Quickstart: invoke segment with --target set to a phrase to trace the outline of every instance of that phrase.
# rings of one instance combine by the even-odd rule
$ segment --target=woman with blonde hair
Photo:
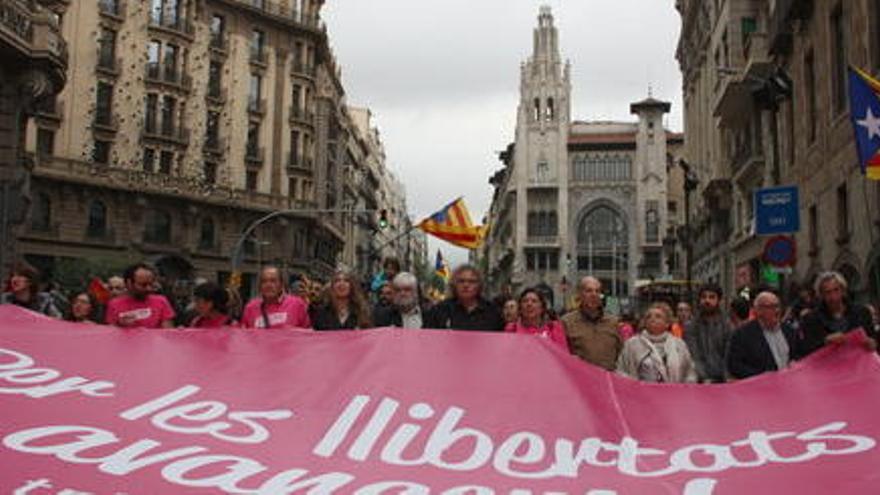
[[[660,383],[695,383],[697,379],[694,364],[685,342],[671,333],[672,316],[663,303],[655,303],[647,310],[640,325],[641,333],[626,341],[618,359],[617,368],[618,373],[642,381]]]
[[[322,297],[322,304],[317,305],[313,310],[311,318],[314,329],[318,331],[330,330],[363,329],[372,327],[370,307],[360,284],[352,274],[343,270],[338,270],[333,276]]]

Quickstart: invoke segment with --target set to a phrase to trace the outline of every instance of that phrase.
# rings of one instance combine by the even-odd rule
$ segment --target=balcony
[[[305,172],[310,174],[312,171],[312,162],[310,158],[306,158],[301,154],[289,151],[287,165],[289,171],[298,172]]]
[[[166,17],[162,18],[159,18],[151,14],[149,22],[149,27],[180,36],[192,41],[194,37],[194,28],[193,24],[184,19],[178,17],[175,19]]]
[[[189,143],[189,130],[183,127],[178,127],[171,125],[165,125],[159,126],[148,124],[144,128],[142,134],[143,139],[149,141],[155,141],[182,146],[186,147]]]
[[[268,52],[264,48],[256,49],[252,47],[250,53],[249,61],[252,64],[265,68],[268,66]]]
[[[249,99],[247,109],[249,113],[261,116],[265,115],[267,111],[267,104],[265,99]]]
[[[145,69],[145,80],[150,83],[163,85],[172,88],[181,90],[187,92],[191,91],[192,87],[192,79],[189,75],[182,71],[166,67],[162,68],[159,64],[153,63],[148,63]]]
[[[45,98],[36,105],[34,116],[41,121],[47,121],[55,123],[59,123],[64,119],[63,105],[59,104],[56,98]]]
[[[0,56],[3,60],[4,67],[10,64],[22,63],[35,70],[47,72],[57,92],[66,84],[66,72],[68,61],[68,48],[56,20],[47,14],[45,8],[36,2],[28,0],[1,0],[0,5],[0,44],[4,49]]]
[[[311,15],[307,15],[286,4],[268,0],[222,0],[224,3],[242,8],[246,10],[261,14],[277,21],[293,27],[304,28],[314,31],[321,32],[325,29],[322,21],[317,16]]]
[[[220,105],[224,105],[227,99],[227,95],[226,90],[219,87],[219,84],[213,84],[209,82],[208,89],[205,97],[208,102]]]
[[[211,50],[217,52],[222,55],[228,54],[229,48],[229,43],[228,36],[224,35],[220,35],[212,34],[209,45]]]
[[[749,139],[737,146],[734,152],[731,162],[731,168],[734,181],[740,182],[754,176],[755,174],[762,175],[764,162],[763,150]]]
[[[108,111],[98,110],[95,114],[93,122],[93,128],[96,130],[111,133],[116,133],[118,130],[118,122],[116,116]]]
[[[218,135],[215,134],[211,135],[207,135],[204,142],[203,146],[203,150],[205,153],[219,155],[223,154],[226,146],[226,141],[218,136]]]
[[[99,51],[96,68],[96,72],[115,77],[119,76],[121,72],[122,63],[121,59],[115,57],[113,53],[103,52]]]
[[[296,123],[303,124],[314,128],[315,113],[311,111],[306,110],[301,107],[297,105],[292,105],[290,108],[290,123]]]
[[[254,145],[247,145],[245,152],[245,161],[248,167],[256,168],[261,167],[264,161],[264,150],[262,147],[258,147]]]
[[[291,75],[304,77],[311,78],[315,78],[316,70],[314,66],[310,66],[306,64],[299,60],[294,60],[291,66]]]
[[[126,6],[123,0],[98,0],[98,8],[101,15],[109,16],[118,20],[122,20],[126,13]]]

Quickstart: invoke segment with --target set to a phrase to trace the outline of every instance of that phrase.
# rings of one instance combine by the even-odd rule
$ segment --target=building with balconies
[[[0,5],[0,276],[5,280],[8,267],[23,252],[17,238],[28,216],[28,204],[32,202],[31,171],[33,159],[25,155],[24,143],[23,126],[29,122],[38,122],[46,128],[57,128],[64,115],[52,99],[67,84],[68,46],[61,34],[61,23],[69,2],[65,0],[4,0]],[[45,147],[37,150],[40,154],[46,151]]]
[[[33,153],[33,188],[37,197],[28,224],[18,236],[23,256],[49,273],[60,263],[79,259],[131,261],[153,259],[167,278],[191,280],[199,276],[223,282],[231,271],[230,255],[245,228],[255,219],[277,210],[293,211],[257,229],[244,244],[244,293],[248,293],[261,263],[276,263],[290,272],[325,278],[335,268],[344,243],[342,214],[318,213],[314,210],[340,208],[341,172],[337,162],[338,132],[344,92],[320,14],[324,0],[206,0],[103,0],[71,2],[60,26],[76,64],[71,65],[68,84],[52,105],[45,105],[27,131],[27,149]]]

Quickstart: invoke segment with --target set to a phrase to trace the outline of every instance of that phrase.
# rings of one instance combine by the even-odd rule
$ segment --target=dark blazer
[[[454,299],[447,299],[430,310],[423,318],[423,328],[434,329],[446,329],[480,331],[503,331],[505,324],[500,309],[489,301],[481,298],[475,310],[468,312]]]
[[[310,312],[310,318],[313,329],[317,331],[336,330],[348,330],[357,328],[357,316],[352,312],[350,312],[345,322],[340,322],[334,308],[330,305],[322,305],[314,308]]]
[[[778,371],[771,349],[764,336],[762,327],[757,320],[753,320],[738,328],[732,335],[728,351],[727,364],[729,374],[735,378],[740,379],[751,377],[765,372]],[[782,331],[789,346],[790,361],[799,357],[798,344],[794,331],[788,325],[782,325]]]

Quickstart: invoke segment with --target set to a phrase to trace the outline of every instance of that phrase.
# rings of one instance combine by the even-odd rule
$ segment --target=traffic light
[[[384,230],[384,229],[388,228],[389,224],[388,216],[387,211],[386,209],[381,209],[378,224],[379,228]]]

